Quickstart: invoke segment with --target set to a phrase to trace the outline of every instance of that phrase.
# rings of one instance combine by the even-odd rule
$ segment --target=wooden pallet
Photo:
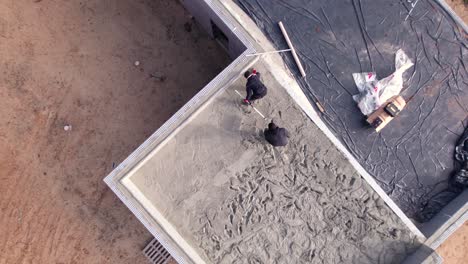
[[[380,132],[394,117],[393,117],[385,111],[385,108],[388,104],[393,103],[394,107],[395,105],[401,112],[406,105],[406,103],[403,97],[399,96],[395,96],[390,99],[368,117],[367,122],[371,125],[373,126],[376,131],[376,132]],[[376,126],[372,125],[377,121],[375,120],[380,120],[380,124]]]

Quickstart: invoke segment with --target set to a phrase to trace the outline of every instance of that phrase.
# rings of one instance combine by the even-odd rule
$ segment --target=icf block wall
[[[246,50],[246,48],[242,42],[232,33],[232,29],[229,28],[213,10],[208,4],[205,0],[180,0],[183,5],[194,17],[198,24],[212,37],[214,37],[212,28],[211,21],[226,35],[229,41],[229,45],[228,49],[229,55],[233,60],[237,58],[240,54]]]

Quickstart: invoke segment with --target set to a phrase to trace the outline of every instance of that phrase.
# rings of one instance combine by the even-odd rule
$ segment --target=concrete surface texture
[[[263,140],[262,131],[268,123],[250,107],[241,105],[241,98],[235,93],[235,89],[244,94],[245,79],[241,78],[224,92],[216,97],[205,109],[171,139],[136,171],[124,180],[125,184],[143,195],[146,201],[140,200],[148,208],[155,206],[164,216],[206,261],[212,263],[340,263],[344,262],[369,263],[398,263],[419,245],[412,234],[356,172],[349,163],[318,128],[306,117],[282,87],[278,86],[271,75],[260,64],[258,67],[269,89],[267,97],[255,104],[259,111],[289,130],[292,135],[289,146],[274,149]]]
[[[0,94],[2,101],[0,118],[0,263],[146,263],[141,250],[152,237],[101,180],[113,169],[113,163],[118,164],[223,68],[230,61],[218,46],[193,24],[189,15],[176,0],[142,1],[120,0],[48,1],[1,0],[0,5]],[[63,126],[72,124],[72,130],[65,133]],[[163,81],[150,75],[166,77]],[[138,59],[140,66],[133,66]]]

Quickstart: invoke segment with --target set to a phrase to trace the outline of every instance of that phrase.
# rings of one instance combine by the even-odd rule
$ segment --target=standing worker
[[[269,124],[267,129],[265,129],[264,134],[266,140],[272,145],[276,147],[281,146],[286,146],[288,143],[289,133],[285,128],[281,128],[274,124],[273,119]]]
[[[258,72],[254,69],[250,69],[244,73],[244,76],[247,80],[246,89],[247,95],[243,102],[247,104],[251,104],[254,100],[257,100],[263,98],[267,93],[267,89],[260,79],[260,73]]]

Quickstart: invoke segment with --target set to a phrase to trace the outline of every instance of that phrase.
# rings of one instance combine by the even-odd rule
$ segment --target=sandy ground
[[[445,264],[463,264],[467,262],[468,258],[468,222],[465,222],[463,226],[458,230],[447,240],[437,249],[437,253],[443,257]]]
[[[459,16],[462,18],[465,23],[468,23],[468,5],[465,3],[463,3],[467,1],[465,0],[445,0],[458,15]]]
[[[140,144],[226,65],[229,60],[212,40],[194,26],[190,27],[191,19],[178,2],[171,0],[94,0],[76,1],[42,0],[1,0],[0,5],[0,94],[2,104],[0,115],[0,263],[146,263],[140,249],[152,238],[143,226],[105,185],[102,179]],[[63,128],[67,123],[73,126],[71,132],[65,132]],[[133,66],[136,60],[142,63],[137,67]]]
[[[264,114],[289,130],[292,136],[289,145],[284,148],[273,148],[263,139],[262,131],[268,124],[253,109],[240,104],[241,99],[233,89],[244,92],[245,79],[241,78],[225,92],[220,95],[154,155],[124,181],[128,188],[136,188],[144,195],[147,211],[154,205],[160,211],[195,250],[209,263],[398,263],[417,246],[414,236],[357,173],[350,164],[318,128],[302,112],[268,72],[264,72],[262,65],[258,66],[269,89],[268,96],[254,105]]]

